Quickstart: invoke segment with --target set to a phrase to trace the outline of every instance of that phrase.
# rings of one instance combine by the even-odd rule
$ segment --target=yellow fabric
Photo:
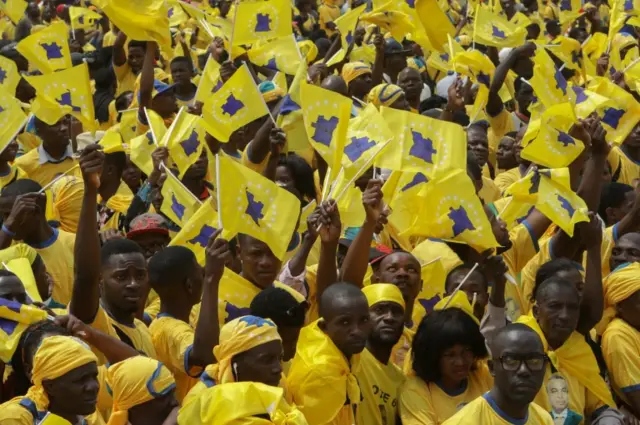
[[[17,348],[20,339],[24,331],[32,324],[47,318],[47,313],[43,310],[31,305],[26,305],[11,301],[2,300],[0,307],[0,320],[10,326],[3,326],[0,330],[0,360],[5,363],[9,363]]]
[[[501,194],[500,190],[490,178],[482,176],[482,184],[483,182],[482,188],[477,195],[486,203],[492,203],[499,199]]]
[[[113,68],[117,80],[117,84],[116,97],[123,93],[127,91],[134,91],[137,75],[132,72],[131,68],[128,63],[119,66],[114,64]]]
[[[369,92],[367,100],[371,103],[377,107],[384,106],[390,106],[402,96],[404,95],[404,91],[398,86],[393,84],[388,84],[380,84],[376,86]]]
[[[528,229],[523,223],[515,227],[509,232],[509,236],[512,243],[512,247],[501,255],[508,269],[508,274],[516,281],[527,264],[537,253],[537,241],[533,241]],[[508,281],[505,288],[505,293],[506,311],[509,318],[514,322],[523,312],[523,296],[520,286]]]
[[[494,180],[494,183],[501,193],[505,191],[509,186],[517,181],[521,179],[520,171],[518,167],[505,171],[497,175]]]
[[[184,227],[193,214],[195,213],[200,205],[198,200],[179,180],[173,173],[169,173],[163,185],[161,191],[163,198],[163,202],[161,206],[162,213],[168,217],[173,222],[182,227]]]
[[[109,367],[106,379],[113,396],[113,405],[110,418],[107,425],[127,425],[129,409],[167,393],[175,387],[175,381],[171,373],[162,363],[144,356],[136,356],[117,363]],[[149,391],[149,387],[153,390],[154,394]]]
[[[178,414],[178,423],[193,425],[266,425],[270,424],[279,425],[308,425],[307,421],[300,411],[286,402],[284,398],[283,389],[255,382],[240,382],[217,385],[206,391],[193,403],[183,406]],[[256,415],[269,415],[269,419],[258,418]]]
[[[350,425],[354,424],[353,406],[361,402],[361,391],[354,373],[358,372],[360,365],[360,355],[354,355],[348,361],[330,339],[319,327],[317,321],[302,329],[300,334],[297,351],[291,365],[287,380],[287,387],[292,396],[293,402],[305,416],[311,425],[331,424],[338,425]],[[345,404],[348,399],[349,403]]]
[[[516,420],[511,421],[501,416],[501,412],[497,412],[484,397],[479,397],[471,402],[450,418],[444,422],[444,425],[474,425],[480,423],[484,425],[512,425]],[[518,420],[519,425],[553,425],[554,423],[549,413],[539,406],[534,403],[530,403],[528,409],[526,422]]]
[[[74,279],[74,256],[75,234],[69,233],[62,230],[57,230],[58,234],[54,241],[49,246],[42,248],[34,248],[41,257],[46,267],[54,282],[52,294],[51,298],[58,304],[66,305],[70,302]]]
[[[575,331],[562,346],[555,350],[550,348],[542,331],[533,315],[526,315],[519,318],[517,322],[525,324],[537,332],[543,343],[544,348],[554,367],[565,380],[569,390],[569,408],[583,416],[589,416],[594,410],[603,405],[615,407],[615,403],[605,381],[599,374],[599,368],[595,357],[584,336]],[[543,386],[536,397],[535,402],[549,411],[551,403],[547,394],[546,384]],[[545,382],[549,380],[551,373],[551,368],[549,364],[545,377]]]
[[[180,404],[189,391],[197,382],[197,378],[203,369],[199,367],[195,368],[190,366],[188,360],[189,351],[191,350],[194,342],[195,331],[189,324],[169,316],[164,316],[161,314],[149,325],[149,330],[156,354],[156,358],[165,365],[175,378],[176,390],[176,398]]]
[[[475,321],[478,325],[480,324],[479,320],[475,317],[472,306],[467,296],[461,289],[451,296],[446,296],[435,305],[434,311],[444,310],[446,308],[458,308],[464,312]]]
[[[625,263],[614,270],[603,280],[603,284],[605,303],[605,309],[600,323],[598,328],[606,326],[607,323],[612,320],[616,313],[616,305],[630,297],[635,293],[640,290],[640,263]]]
[[[294,75],[299,67],[302,56],[298,51],[298,46],[294,38],[291,34],[277,38],[253,47],[247,52],[250,61],[257,66],[263,66],[275,71],[280,71],[290,75]],[[280,98],[284,94],[281,92]],[[270,100],[265,99],[268,103]]]
[[[323,1],[318,7],[319,22],[320,28],[326,32],[328,37],[332,37],[336,30],[331,30],[326,27],[327,22],[334,22],[341,15],[339,7],[331,4],[327,1]]]
[[[386,364],[381,363],[366,349],[361,353],[360,369],[355,373],[363,395],[363,402],[357,407],[356,424],[379,425],[394,425],[396,421],[399,390],[404,380],[404,376],[401,370],[390,361]],[[380,284],[369,286],[380,286]]]
[[[634,186],[640,175],[640,164],[636,162],[625,153],[624,153],[620,147],[614,146],[609,153],[608,160],[612,170],[612,174],[618,173],[619,175],[617,182]]]
[[[39,163],[39,154],[38,149],[33,149],[24,155],[16,159],[15,165],[23,170],[29,179],[33,180],[43,186],[50,182],[59,174],[65,173],[70,170],[78,164],[78,159],[66,158],[62,162],[54,164],[49,162],[42,164]],[[81,177],[81,171],[78,166],[70,172],[69,175]]]
[[[86,344],[76,338],[64,336],[49,336],[42,340],[33,358],[32,380],[33,386],[28,390],[26,397],[34,401],[39,410],[45,410],[49,403],[48,397],[42,385],[43,380],[50,380],[58,378],[75,369],[89,363],[97,363],[97,359]]]
[[[616,393],[628,404],[626,393],[640,391],[640,363],[637,361],[640,350],[640,332],[622,319],[616,318],[607,326],[602,338],[602,350],[609,374],[611,384]]]
[[[76,233],[81,209],[84,190],[84,183],[82,179],[73,175],[61,177],[46,191],[47,199],[47,220],[53,220],[60,224],[59,228],[70,233]]]
[[[370,66],[364,63],[360,62],[349,62],[343,66],[342,71],[342,76],[348,86],[348,84],[359,76],[372,73],[372,70]]]
[[[218,215],[215,209],[214,198],[212,197],[198,206],[197,200],[189,193],[190,198],[195,202],[191,205],[178,200],[179,198],[168,200],[174,205],[182,203],[186,207],[181,221],[182,229],[171,240],[169,246],[183,246],[189,248],[194,254],[199,264],[205,267],[205,249],[210,238],[218,227]],[[163,201],[162,211],[169,211],[175,216],[175,212],[170,207],[166,207]],[[198,209],[192,213],[195,208]]]
[[[451,397],[439,386],[435,383],[426,383],[416,376],[408,377],[400,392],[400,401],[399,406],[400,416],[403,425],[410,425],[441,424],[452,416],[464,406],[482,395],[492,387],[493,381],[485,362],[478,362],[476,370],[472,371],[468,379],[466,389],[460,394]]]
[[[361,290],[366,297],[370,308],[375,304],[381,302],[392,302],[400,305],[405,309],[405,303],[402,294],[396,285],[385,283],[379,283],[366,286]]]
[[[239,3],[235,5],[233,33],[233,46],[241,46],[247,44],[253,44],[259,41],[269,40],[280,37],[291,36],[292,32],[292,18],[291,3],[287,0],[267,0],[263,2],[255,2]],[[271,20],[268,26],[260,30],[258,28],[259,21],[257,20],[259,15],[264,15]]]
[[[35,67],[44,73],[49,73],[60,70],[70,68],[72,64],[68,42],[68,29],[64,22],[59,21],[51,24],[43,30],[39,31],[20,41],[15,48],[29,61],[30,65]],[[45,46],[50,49],[52,54],[47,54],[48,52]],[[48,56],[52,56],[51,60]]]
[[[119,323],[114,319],[104,310],[102,306],[99,306],[94,321],[89,325],[115,338],[120,339],[115,328],[125,334],[131,341],[135,349],[152,358],[157,358],[150,331],[143,322],[134,318],[134,325],[130,326]]]

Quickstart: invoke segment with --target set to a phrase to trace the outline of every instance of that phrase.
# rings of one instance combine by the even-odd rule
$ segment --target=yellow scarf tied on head
[[[376,107],[385,106],[390,106],[404,94],[403,90],[399,86],[391,84],[381,84],[374,87],[369,93],[368,98],[369,103],[373,103]]]
[[[458,290],[453,296],[449,296],[445,297],[441,300],[435,305],[434,310],[442,310],[446,308],[457,308],[463,311],[470,317],[480,326],[480,322],[474,314],[473,308],[469,301],[467,296],[465,292]]]
[[[359,368],[360,362],[360,354],[353,355],[348,361],[339,349],[323,331],[318,327],[319,320],[303,328],[300,334],[296,353],[287,377],[287,391],[293,395],[294,402],[311,423],[327,423],[337,416],[344,406],[347,399],[351,405],[359,404],[361,400],[361,393],[355,373]]]
[[[175,388],[175,380],[172,374],[161,362],[144,356],[136,356],[110,366],[107,372],[107,383],[112,392],[113,400],[112,412],[107,425],[127,425],[129,409],[146,402],[165,395]]]
[[[387,283],[376,283],[364,287],[362,291],[367,299],[369,307],[370,307],[379,302],[393,302],[398,304],[405,308],[405,303],[400,290],[396,285]]]
[[[626,263],[621,265],[614,270],[604,279],[603,284],[605,296],[605,307],[602,319],[596,328],[601,335],[609,323],[616,315],[616,305],[621,302],[632,296],[635,292],[640,291],[640,263]]]
[[[193,425],[259,425],[264,424],[287,425],[307,425],[307,421],[300,411],[286,403],[284,399],[284,390],[279,387],[275,387],[256,382],[240,382],[218,385],[208,389],[192,403],[183,406],[179,412],[178,423]],[[267,415],[269,419],[255,417],[258,415]]]
[[[34,402],[39,410],[44,410],[48,407],[49,401],[48,397],[42,385],[43,380],[50,380],[58,378],[77,368],[92,362],[97,363],[97,357],[84,342],[74,337],[56,335],[44,338],[40,344],[34,356],[33,362],[32,379],[33,385],[27,392],[26,397]]]
[[[235,382],[232,367],[232,360],[234,356],[247,351],[255,347],[276,340],[281,342],[281,338],[277,331],[277,327],[271,320],[261,318],[254,316],[244,316],[233,320],[224,325],[220,330],[219,343],[213,350],[214,355],[218,363],[207,367],[206,371],[209,376],[214,379],[217,385],[226,383]]]
[[[351,62],[344,65],[342,69],[342,76],[345,81],[347,85],[359,76],[372,73],[372,70],[370,66],[362,62]]]
[[[579,333],[574,331],[564,344],[556,350],[551,350],[542,330],[533,315],[529,314],[518,317],[517,323],[522,323],[534,330],[542,340],[545,351],[556,370],[563,374],[567,374],[573,376],[603,403],[611,407],[616,407],[614,401],[607,385],[600,375],[597,361],[591,349],[585,340],[585,337]]]

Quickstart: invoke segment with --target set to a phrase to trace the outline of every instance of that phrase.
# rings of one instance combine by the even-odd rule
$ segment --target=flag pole
[[[199,205],[202,205],[202,201],[195,196],[180,180],[179,178],[174,175],[164,162],[162,162],[160,167],[164,168],[167,174],[167,178],[172,177],[178,184],[182,188],[194,198]]]
[[[165,138],[163,145],[165,147],[167,147],[169,141],[172,136],[172,133],[175,128],[176,124],[183,113],[183,112],[185,108],[186,107],[182,106],[179,111],[168,130],[163,138],[164,140]]]
[[[476,262],[472,268],[458,285],[449,297],[449,298],[443,308],[444,309],[446,309],[450,303],[454,296],[461,288],[471,275],[476,269],[479,265],[480,264]]]
[[[220,185],[221,181],[220,174],[220,153],[217,153],[216,156],[216,196],[218,216],[218,225],[219,229],[223,228],[221,209],[221,196]]]
[[[72,167],[63,173],[59,175],[50,182],[40,189],[37,193],[39,194],[43,193],[49,188],[62,178],[69,174],[72,171],[80,167],[80,164],[76,164],[76,165]]]
[[[232,30],[231,35],[229,41],[229,55],[231,59],[233,56],[233,43],[235,28],[238,10],[239,1],[235,1],[234,4],[234,12]]]
[[[156,136],[150,121],[148,112],[146,107],[144,107],[144,112],[147,123],[151,132],[153,141],[157,148],[158,146],[159,148],[158,140],[157,142]]]
[[[196,105],[195,104],[197,101],[198,95],[203,82],[204,76],[204,70],[206,70],[208,64],[210,60],[214,60],[211,54],[209,54],[208,58],[205,64],[205,66],[203,71],[203,75],[202,75],[195,94],[193,100],[192,105]]]

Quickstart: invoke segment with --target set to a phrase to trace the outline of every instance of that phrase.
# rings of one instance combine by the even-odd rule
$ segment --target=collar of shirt
[[[555,413],[552,409],[553,418],[555,419],[560,418],[564,418],[566,419],[568,414],[568,410],[566,407],[562,412],[558,413]]]
[[[46,163],[50,163],[55,164],[61,163],[68,158],[73,158],[73,152],[70,144],[68,145],[64,154],[62,158],[58,159],[52,158],[44,148],[42,143],[37,149],[38,149],[39,160],[39,164],[42,165]]]

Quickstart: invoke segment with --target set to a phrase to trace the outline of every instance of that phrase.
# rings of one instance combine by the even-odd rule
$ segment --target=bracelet
[[[13,237],[17,234],[16,233],[9,230],[6,226],[7,225],[2,224],[1,230],[6,234],[11,237]]]

